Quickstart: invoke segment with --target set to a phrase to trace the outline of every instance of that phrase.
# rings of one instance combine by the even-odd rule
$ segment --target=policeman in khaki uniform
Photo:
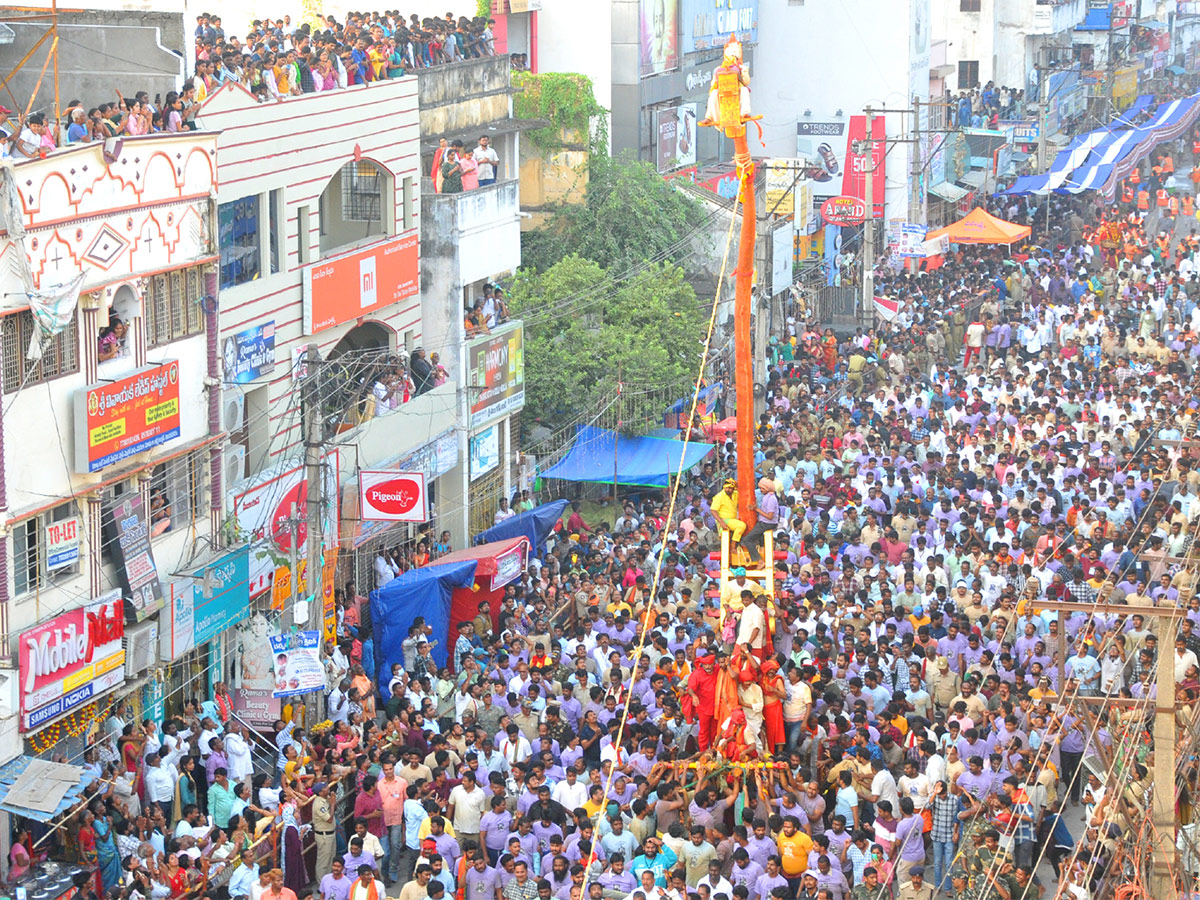
[[[932,900],[936,892],[932,884],[923,882],[924,867],[919,865],[909,869],[910,881],[900,885],[895,900]]]

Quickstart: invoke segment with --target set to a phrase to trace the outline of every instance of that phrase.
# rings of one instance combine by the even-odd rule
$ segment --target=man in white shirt
[[[561,804],[566,810],[574,810],[584,806],[588,798],[587,786],[578,781],[577,772],[573,767],[566,771],[566,779],[555,786],[552,792],[552,799]]]
[[[146,802],[150,803],[159,802],[166,809],[168,804],[173,803],[177,776],[171,767],[162,765],[158,754],[154,753],[146,756],[144,775]]]
[[[229,724],[224,740],[225,750],[228,762],[228,772],[230,780],[234,782],[248,780],[253,773],[253,762],[250,744],[243,732],[245,728],[239,723],[234,721]]]
[[[461,845],[467,840],[478,841],[481,818],[485,811],[487,799],[486,792],[478,786],[475,772],[467,768],[462,774],[462,782],[453,788],[448,797],[448,812],[451,818],[456,837]]]
[[[399,566],[382,549],[374,560],[373,565],[376,587],[377,589],[383,587],[399,575]]]
[[[499,157],[495,150],[490,147],[490,138],[485,135],[480,137],[479,144],[473,153],[473,157],[478,166],[478,182],[479,186],[494,184],[497,179],[497,170],[499,166]]]

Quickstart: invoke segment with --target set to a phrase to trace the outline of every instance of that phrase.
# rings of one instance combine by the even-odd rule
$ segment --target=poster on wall
[[[677,40],[678,0],[639,0],[640,72],[643,77],[656,75],[676,69],[679,61]]]
[[[664,172],[673,169],[695,165],[697,157],[696,146],[697,109],[696,104],[682,104],[684,105],[657,110],[657,171]]]
[[[321,632],[316,631],[304,631],[287,634],[269,636],[274,686],[272,695],[277,698],[289,697],[324,689],[326,685],[325,672],[320,659]]]
[[[820,199],[841,194],[846,152],[846,133],[847,123],[843,120],[812,121],[805,120],[797,123],[797,137],[796,148],[797,156],[809,160],[806,175],[812,189],[812,195]]]
[[[233,681],[233,705],[240,718],[251,724],[269,726],[279,717],[281,706],[279,699],[274,696],[275,687],[273,658],[265,652],[271,635],[279,631],[279,616],[274,614],[269,617],[260,613],[244,620],[236,626],[236,643],[233,654],[235,669]]]
[[[473,481],[498,467],[500,462],[499,439],[499,430],[497,426],[492,426],[471,437],[469,443],[470,477]]]
[[[227,337],[223,344],[222,354],[225,384],[246,384],[272,372],[275,366],[275,321],[271,320]]]
[[[113,551],[115,564],[125,596],[132,605],[136,619],[140,621],[163,606],[163,595],[151,545],[151,522],[139,493],[128,493],[106,506],[104,520],[105,544]]]

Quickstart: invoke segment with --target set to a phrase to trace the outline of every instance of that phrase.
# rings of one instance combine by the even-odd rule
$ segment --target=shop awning
[[[971,189],[978,189],[982,187],[986,178],[986,173],[982,170],[973,170],[965,173],[959,180]]]
[[[929,193],[934,195],[941,199],[952,203],[956,203],[968,194],[970,191],[955,184],[948,182],[941,182],[929,188]]]
[[[22,755],[0,767],[0,810],[41,822],[48,822],[71,809],[79,803],[83,790],[97,777],[83,767],[45,761],[31,756]]]
[[[689,442],[684,453],[684,442],[650,437],[618,435],[613,431],[592,426],[579,426],[573,445],[560,461],[541,473],[541,477],[580,482],[619,484],[634,486],[664,487],[669,485],[671,474],[689,470],[711,452],[714,444]]]

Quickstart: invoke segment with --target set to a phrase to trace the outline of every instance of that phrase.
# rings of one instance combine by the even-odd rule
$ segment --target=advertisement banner
[[[893,226],[889,225],[889,246],[896,255],[901,258],[922,258],[926,256],[924,246],[927,229],[925,225],[900,222]]]
[[[125,681],[124,604],[120,590],[113,590],[94,603],[63,612],[49,621],[21,634],[18,647],[20,731],[34,730]]]
[[[103,519],[105,542],[114,553],[114,561],[126,598],[132,603],[138,622],[163,606],[163,595],[150,541],[150,524],[140,493],[126,494],[105,508]]]
[[[472,482],[496,468],[500,465],[499,430],[497,426],[492,426],[471,437],[469,441],[470,478]]]
[[[347,322],[416,294],[418,289],[418,236],[414,233],[408,233],[374,244],[367,248],[321,261],[304,268],[302,277],[303,295],[303,334],[310,335]]]
[[[640,73],[643,77],[656,75],[678,68],[679,56],[677,41],[678,0],[639,0],[639,22],[640,50],[639,55]]]
[[[225,384],[237,383],[242,384],[251,382],[262,376],[271,373],[275,366],[275,322],[272,320],[225,338],[222,355]]]
[[[76,391],[74,396],[75,428],[75,468],[78,473],[94,473],[107,466],[178,437],[180,433],[180,374],[178,361],[170,360],[161,364],[145,366],[118,380],[87,386]]]
[[[428,522],[428,500],[424,473],[417,472],[403,472],[362,470],[359,474],[361,519],[369,521]]]
[[[303,631],[287,634],[270,636],[269,643],[273,668],[273,696],[277,698],[294,696],[324,689],[326,685],[325,671],[320,659],[321,634],[317,631]]]
[[[228,553],[192,574],[196,580],[193,598],[193,639],[195,644],[204,644],[227,628],[239,622],[249,615],[250,587],[250,548],[246,547]]]
[[[865,200],[867,178],[872,177],[873,203],[872,218],[881,218],[883,214],[886,185],[886,119],[881,115],[873,119],[870,145],[866,152],[855,152],[852,145],[867,141],[867,117],[863,115],[850,116],[846,147],[846,160],[841,194]]]
[[[167,662],[174,661],[195,647],[195,621],[194,617],[196,592],[194,582],[174,582],[168,585],[170,623],[160,629],[160,657]]]
[[[696,104],[684,104],[680,106],[657,110],[657,148],[656,155],[658,172],[665,172],[671,169],[695,165],[696,161],[696,126],[697,119]]]
[[[333,547],[325,549],[323,556],[322,589],[322,636],[324,641],[334,641],[336,637],[337,611],[335,599],[335,578],[339,549]]]
[[[276,564],[286,558],[294,535],[297,541],[301,559],[307,553],[307,480],[303,464],[284,464],[256,475],[229,499],[239,532],[256,545],[268,541],[272,547],[258,547],[250,561],[249,589],[252,598],[270,589]],[[337,544],[338,526],[338,450],[325,452],[322,462],[326,508],[322,515],[326,530],[324,544],[330,546]],[[294,532],[291,519],[293,503],[296,508],[296,520]],[[270,550],[279,555],[280,559],[276,561]]]
[[[79,550],[81,539],[81,519],[77,516],[68,519],[46,523],[46,569],[50,571],[70,566],[79,561]]]
[[[270,727],[279,718],[282,704],[273,694],[275,685],[272,657],[267,651],[270,647],[269,636],[280,632],[279,616],[257,613],[236,625],[236,643],[233,650],[236,668],[232,691],[234,709],[238,716],[249,724]]]
[[[809,165],[807,173],[814,197],[823,198],[841,193],[846,151],[846,122],[841,120],[825,121],[814,121],[804,120],[797,123],[797,133],[796,152],[798,157],[808,160]]]
[[[765,210],[768,215],[772,214],[783,217],[793,215],[795,211],[796,191],[805,180],[802,171],[808,167],[808,162],[804,159],[777,158],[764,160],[763,165],[765,172]]]
[[[523,327],[520,321],[497,329],[489,335],[476,339],[468,344],[468,376],[472,393],[470,413],[472,425],[476,426],[519,410],[524,407]]]
[[[681,52],[685,54],[705,49],[722,47],[732,34],[744,43],[757,43],[757,31],[758,0],[681,0]]]
[[[529,547],[528,542],[523,542],[502,554],[496,558],[496,570],[491,579],[491,590],[495,591],[516,580],[525,570],[526,566],[527,554]]]
[[[1038,142],[1039,137],[1039,120],[1035,118],[999,120],[998,124],[999,130],[1011,130],[1013,142],[1025,144]]]

